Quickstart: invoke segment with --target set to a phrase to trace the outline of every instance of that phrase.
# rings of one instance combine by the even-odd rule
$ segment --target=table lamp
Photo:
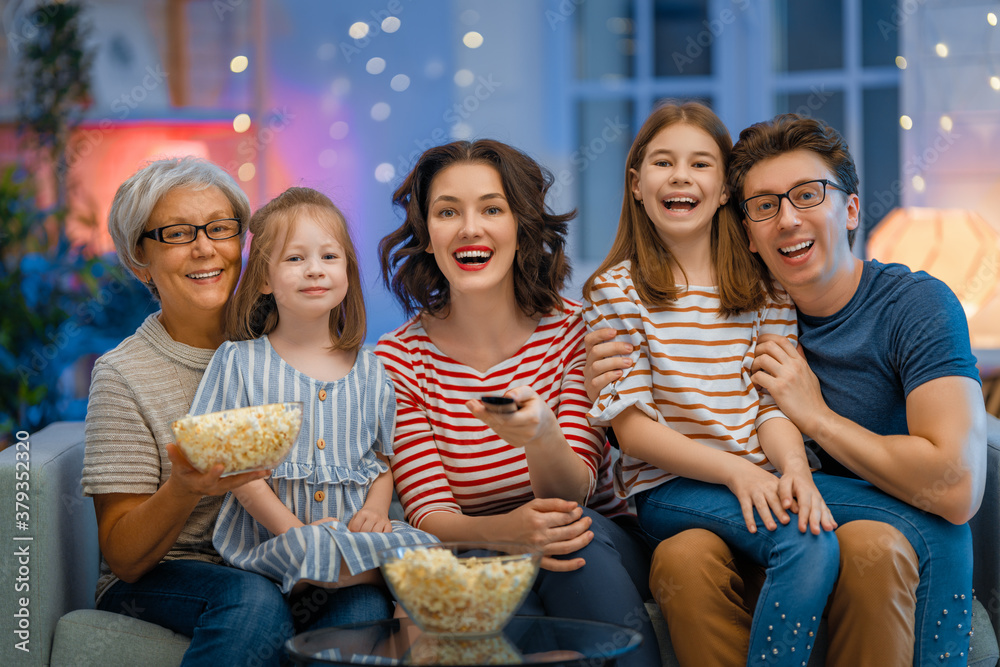
[[[973,348],[1000,348],[1000,234],[976,212],[970,210],[906,207],[892,210],[869,237],[868,257],[884,263],[894,262],[904,264],[914,271],[923,270],[946,283],[959,298],[969,322]]]

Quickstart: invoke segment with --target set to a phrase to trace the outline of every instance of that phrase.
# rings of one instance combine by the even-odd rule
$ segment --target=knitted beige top
[[[86,446],[82,482],[84,494],[89,496],[109,493],[152,494],[168,479],[171,467],[164,445],[175,441],[169,424],[187,414],[203,374],[215,351],[185,345],[172,339],[154,313],[147,318],[132,336],[98,359],[93,369],[86,420]],[[163,560],[191,559],[222,563],[212,544],[212,531],[223,498],[203,497],[192,513],[174,545]],[[97,600],[117,579],[103,558],[96,594]]]

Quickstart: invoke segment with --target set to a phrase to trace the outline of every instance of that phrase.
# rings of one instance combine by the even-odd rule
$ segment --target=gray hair
[[[250,207],[248,197],[230,175],[220,167],[203,159],[189,156],[151,161],[119,186],[110,209],[108,225],[120,263],[131,270],[149,266],[137,258],[136,251],[147,223],[154,209],[164,195],[177,188],[189,187],[198,188],[216,187],[226,196],[242,226],[240,241],[241,247],[245,238],[250,215]],[[159,297],[155,286],[147,284],[154,297]]]

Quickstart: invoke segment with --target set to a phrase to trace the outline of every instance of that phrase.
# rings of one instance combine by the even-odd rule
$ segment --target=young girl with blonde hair
[[[316,627],[392,616],[392,607],[378,572],[377,551],[387,547],[435,540],[430,536],[388,516],[393,484],[386,460],[391,453],[395,420],[395,397],[392,383],[375,355],[361,348],[365,334],[365,310],[356,255],[342,212],[324,195],[309,188],[290,188],[252,215],[248,228],[253,235],[246,270],[229,309],[227,331],[232,342],[223,343],[207,368],[192,407],[193,414],[267,403],[303,401],[302,428],[289,456],[272,471],[269,481],[254,481],[226,496],[215,529],[213,544],[229,564],[265,575],[279,583],[283,593],[303,593],[311,584],[339,590],[321,597],[324,607],[309,625]]]

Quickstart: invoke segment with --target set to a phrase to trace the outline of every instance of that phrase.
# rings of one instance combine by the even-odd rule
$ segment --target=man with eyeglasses
[[[985,410],[963,310],[954,294],[940,281],[904,266],[857,259],[850,250],[861,217],[856,167],[841,136],[822,121],[786,114],[743,130],[732,154],[729,171],[730,196],[739,204],[751,251],[795,302],[799,319],[798,349],[785,338],[757,341],[752,381],[772,395],[783,412],[802,431],[814,460],[823,466],[813,477],[836,521],[841,554],[840,577],[829,604],[827,666],[961,664],[968,662],[971,627],[972,546],[967,522],[980,506],[985,484],[986,440]],[[662,542],[654,557],[650,583],[670,626],[671,639],[681,664],[799,664],[788,651],[797,632],[793,624],[773,628],[774,649],[770,655],[746,657],[752,612],[764,573],[734,555],[721,539],[706,531],[687,531]],[[606,358],[590,372],[595,385],[604,383],[598,374],[624,367]],[[612,343],[603,343],[589,358],[609,355]]]

